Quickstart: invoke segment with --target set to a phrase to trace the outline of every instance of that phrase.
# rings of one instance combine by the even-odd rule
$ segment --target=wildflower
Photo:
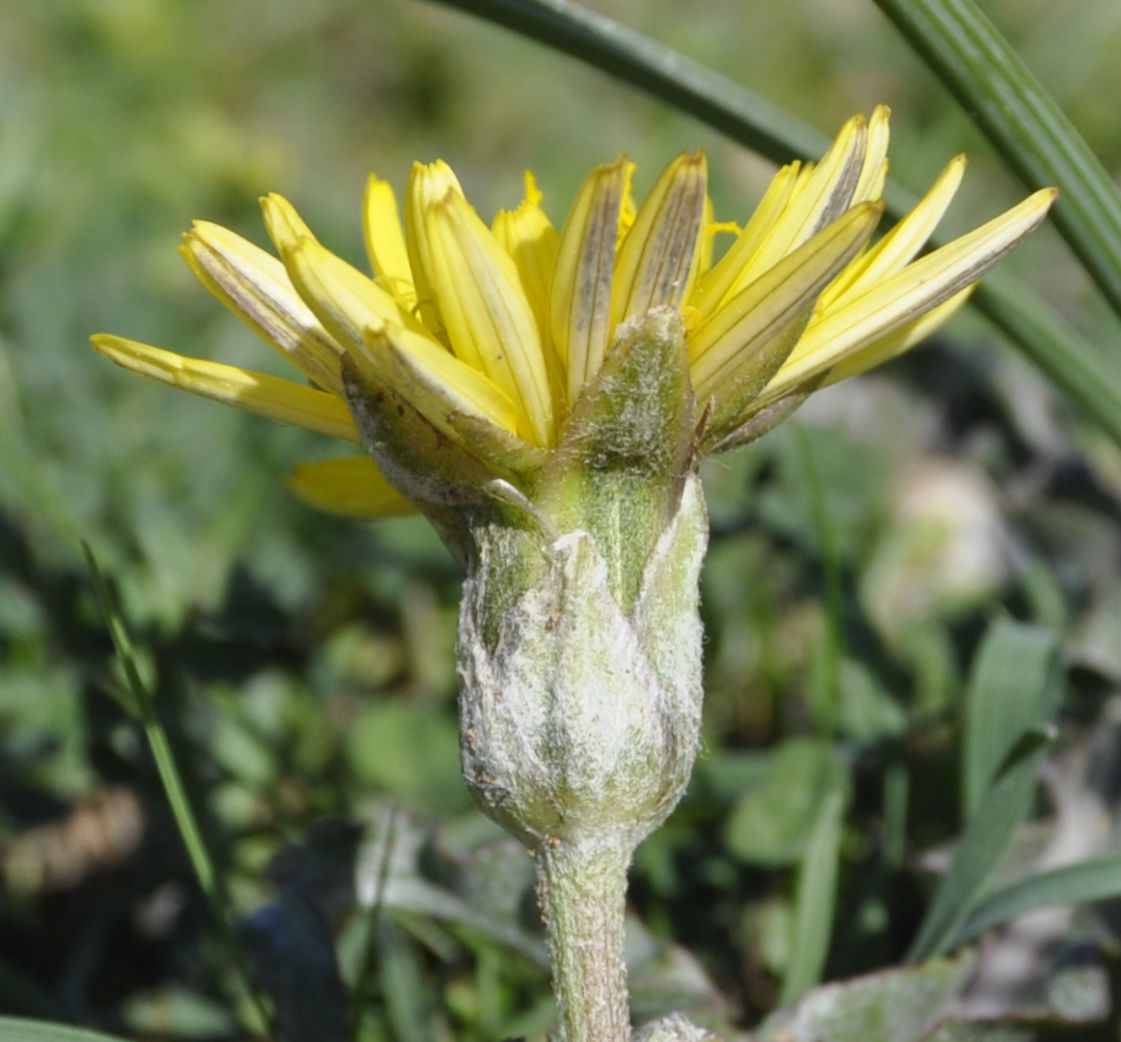
[[[887,165],[888,110],[881,106],[868,121],[853,117],[818,164],[793,162],[779,171],[744,226],[715,223],[706,191],[706,163],[702,153],[680,155],[669,164],[640,208],[632,200],[632,165],[621,159],[591,172],[560,230],[548,218],[531,174],[522,203],[485,226],[444,162],[413,166],[402,221],[390,185],[372,175],[366,191],[363,226],[372,276],[325,250],[285,199],[273,194],[263,200],[265,223],[280,260],[226,229],[200,221],[185,236],[182,252],[201,282],[304,374],[306,385],[172,353],[115,336],[97,335],[93,345],[116,363],[166,383],[370,448],[377,462],[359,455],[299,465],[290,477],[293,490],[315,505],[357,516],[396,514],[460,498],[463,491],[422,472],[442,468],[432,457],[403,466],[376,448],[347,387],[360,384],[408,409],[412,418],[407,435],[455,450],[456,468],[476,482],[499,478],[527,491],[573,430],[573,418],[625,330],[654,310],[667,307],[682,319],[698,448],[716,453],[757,437],[817,389],[889,360],[931,333],[961,305],[978,279],[1041,221],[1055,195],[1047,189],[944,247],[919,256],[960,184],[965,159],[955,158],[912,212],[873,245]],[[713,241],[721,234],[733,236],[718,260]]]
[[[630,1037],[623,951],[625,874],[635,845],[667,816],[685,788],[697,750],[702,698],[698,577],[709,531],[695,458],[749,441],[780,421],[813,391],[903,352],[947,319],[981,276],[1042,220],[1055,194],[1045,190],[945,247],[919,256],[958,186],[964,161],[955,158],[913,212],[873,245],[886,171],[888,111],[880,107],[869,120],[851,119],[820,163],[784,166],[743,227],[714,222],[702,153],[673,159],[640,207],[632,200],[630,163],[620,159],[590,173],[561,229],[551,223],[530,175],[522,204],[485,225],[444,162],[413,166],[402,218],[387,183],[370,177],[363,222],[371,274],[363,273],[322,247],[286,200],[272,194],[263,203],[265,223],[280,260],[225,229],[200,222],[184,237],[183,254],[204,285],[305,374],[302,384],[175,354],[114,336],[96,336],[94,346],[119,364],[168,383],[366,447],[367,453],[303,465],[292,476],[294,488],[313,503],[360,517],[422,510],[466,567],[459,626],[460,750],[465,779],[480,808],[520,838],[536,857],[563,1036],[574,1042],[617,1042]],[[718,259],[713,240],[722,232],[733,236]]]

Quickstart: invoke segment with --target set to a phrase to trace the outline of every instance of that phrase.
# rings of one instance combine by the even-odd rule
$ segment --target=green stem
[[[1061,109],[974,0],[875,0],[877,5],[952,92],[1002,157],[1030,189],[1053,184],[1062,192],[1062,203],[1055,208],[1052,219],[1117,314],[1121,315],[1121,196],[1106,169]]]
[[[630,847],[624,843],[564,841],[543,844],[536,853],[539,901],[547,933],[560,1026],[556,1042],[628,1042],[631,1034],[624,949],[624,914]]]

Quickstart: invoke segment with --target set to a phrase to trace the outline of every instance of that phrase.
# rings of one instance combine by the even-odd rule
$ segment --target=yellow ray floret
[[[619,250],[612,301],[612,326],[661,306],[680,306],[691,289],[700,256],[702,227],[707,188],[707,166],[703,152],[678,157],[669,164],[639,211]]]
[[[333,394],[309,388],[275,377],[230,366],[182,356],[162,349],[109,334],[97,334],[90,339],[96,349],[118,365],[144,376],[195,394],[233,405],[271,419],[300,426],[325,435],[354,442],[359,441],[358,431],[344,401]]]
[[[622,160],[596,168],[583,183],[561,234],[552,283],[549,316],[551,333],[557,354],[567,373],[567,399],[571,403],[585,384],[598,371],[607,349],[610,329],[616,246],[619,236],[620,217],[629,180],[629,164]]]
[[[369,458],[356,456],[335,458],[297,464],[288,475],[287,485],[298,497],[310,505],[329,512],[357,519],[370,519],[416,513],[416,507],[392,487],[379,469]]]
[[[560,233],[542,207],[542,193],[528,173],[522,203],[484,224],[446,162],[413,165],[401,210],[387,181],[371,174],[362,205],[362,227],[372,278],[323,247],[289,202],[275,193],[261,200],[264,220],[280,261],[227,229],[199,221],[184,238],[183,254],[203,285],[293,363],[311,387],[106,336],[96,337],[95,346],[119,364],[166,383],[346,440],[360,438],[346,396],[361,395],[363,422],[391,402],[422,432],[433,429],[483,465],[485,475],[531,475],[545,463],[575,406],[613,349],[618,327],[657,308],[677,308],[683,317],[689,374],[706,420],[699,447],[716,450],[754,437],[758,412],[880,364],[931,334],[964,303],[976,281],[1037,226],[1056,197],[1043,190],[969,234],[922,255],[962,181],[964,158],[954,158],[911,212],[874,243],[888,164],[889,110],[849,119],[819,163],[794,162],[778,170],[753,214],[741,224],[718,221],[708,194],[705,156],[685,153],[673,159],[639,206],[631,192],[633,165],[624,158],[594,169],[581,186]],[[375,464],[354,458],[307,465],[293,473],[292,487],[307,500],[353,516],[378,516],[406,508]],[[371,452],[389,451],[372,418]],[[720,256],[712,245],[719,232],[734,236]],[[388,471],[403,481],[400,463],[388,459]]]
[[[768,389],[764,400],[773,400],[799,383],[825,372],[863,346],[926,313],[976,281],[1040,223],[1057,195],[1052,188],[1037,192],[1011,210],[866,289],[864,293],[852,299],[846,294],[837,308],[817,315]]]
[[[426,282],[432,290],[453,351],[464,362],[483,373],[519,407],[519,433],[530,442],[543,446],[552,443],[555,427],[553,400],[536,320],[521,285],[515,264],[462,195],[453,191],[427,207],[423,215],[427,243]]]
[[[324,389],[341,394],[340,349],[293,288],[282,263],[268,253],[227,229],[207,222],[197,222],[185,236],[181,251],[189,266],[205,287],[272,345],[278,348],[311,380]]]
[[[363,237],[371,269],[383,288],[392,293],[407,311],[415,306],[417,298],[402,225],[394,192],[389,183],[372,174],[368,178],[363,204]]]

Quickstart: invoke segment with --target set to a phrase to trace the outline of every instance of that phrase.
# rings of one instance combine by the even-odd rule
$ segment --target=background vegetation
[[[77,0],[0,8],[0,1010],[149,1038],[239,1038],[248,1008],[181,843],[143,733],[131,715],[80,541],[90,543],[112,585],[260,980],[277,996],[289,1035],[314,1011],[317,1038],[347,1038],[347,992],[362,977],[356,1035],[368,1040],[492,1039],[541,1032],[551,1017],[527,862],[473,811],[457,774],[453,648],[458,572],[434,536],[417,520],[365,526],[312,513],[283,490],[288,467],[324,450],[314,438],[128,378],[88,350],[86,335],[103,328],[200,356],[281,371],[269,352],[198,287],[176,255],[177,236],[194,216],[217,220],[263,242],[254,201],[268,189],[288,194],[331,247],[359,258],[358,204],[368,169],[403,183],[412,159],[447,158],[484,214],[518,199],[523,168],[533,167],[558,218],[586,169],[623,151],[639,162],[641,188],[673,151],[707,148],[718,212],[743,219],[772,168],[699,124],[561,56],[453,12],[403,0]],[[958,837],[990,782],[978,744],[995,727],[984,712],[1028,690],[1058,647],[1059,738],[1051,745],[1038,802],[986,886],[1115,848],[1121,679],[1121,453],[974,317],[962,316],[943,337],[883,372],[828,392],[756,448],[708,467],[714,539],[703,588],[709,654],[705,749],[686,803],[640,854],[633,882],[636,1007],[641,1016],[676,1007],[718,1026],[746,1028],[806,986],[894,965],[905,956]],[[959,231],[1023,195],[963,113],[872,4],[853,0],[687,5],[651,0],[596,6],[752,87],[827,132],[883,100],[894,109],[893,178],[920,191],[958,150],[972,163],[948,228]],[[959,1014],[1031,1013],[1067,1026],[1108,1015],[1119,940],[1116,910],[1106,905],[1040,914],[989,935]],[[1114,172],[1121,168],[1120,12],[1114,0],[998,0],[987,9]],[[1118,328],[1052,230],[1044,229],[1011,265],[1101,351],[1102,364],[1121,381]],[[1057,714],[1041,694],[1036,724]]]

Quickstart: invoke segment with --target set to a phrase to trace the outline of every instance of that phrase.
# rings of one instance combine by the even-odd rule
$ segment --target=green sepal
[[[762,437],[786,421],[804,404],[823,381],[824,375],[805,382],[780,399],[747,416],[736,426],[719,438],[706,436],[702,438],[702,451],[707,455],[713,455],[744,446]]]
[[[528,454],[493,453],[485,460],[447,437],[390,386],[379,384],[373,376],[344,359],[343,378],[348,404],[369,453],[390,482],[428,517],[458,560],[467,561],[472,553],[472,529],[490,522],[537,531],[540,527],[539,513],[525,494],[533,479],[530,465],[540,460]],[[515,470],[510,463],[526,465],[527,471]]]
[[[677,510],[685,477],[693,467],[695,410],[681,318],[677,309],[662,307],[622,326],[596,377],[581,392],[561,432],[555,455],[539,479],[537,501],[558,531],[587,530],[607,562],[612,589],[624,610],[634,603],[647,560],[664,527]]]

